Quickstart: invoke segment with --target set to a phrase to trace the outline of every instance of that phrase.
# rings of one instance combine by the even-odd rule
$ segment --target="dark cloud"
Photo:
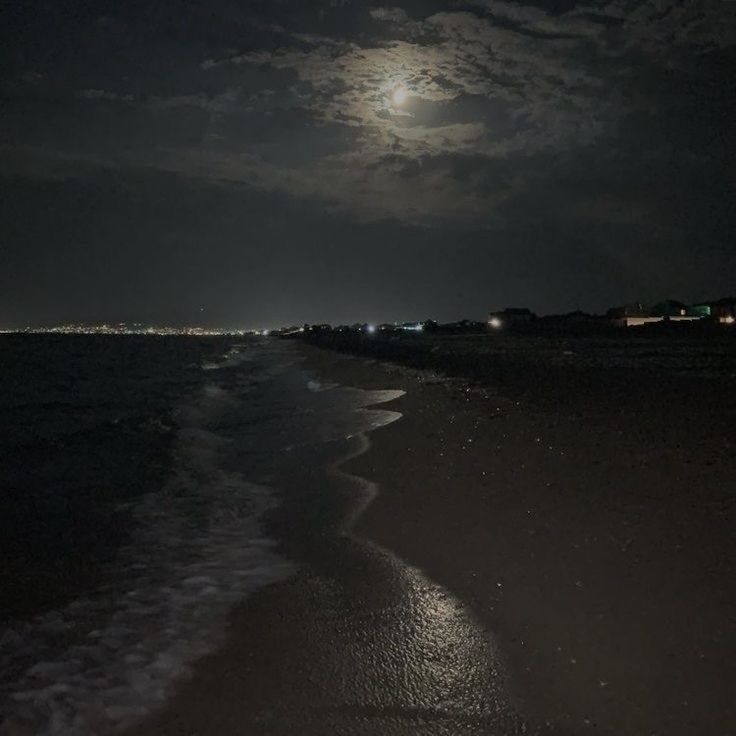
[[[202,6],[179,0],[50,4],[34,0],[12,7],[0,33],[3,76],[0,115],[5,201],[3,258],[12,279],[0,306],[17,319],[65,310],[93,317],[113,306],[134,311],[121,284],[136,284],[134,297],[147,314],[186,319],[199,291],[213,304],[218,274],[263,274],[264,263],[281,263],[278,276],[294,298],[280,297],[279,319],[329,319],[363,310],[430,311],[477,310],[490,300],[527,301],[542,309],[603,306],[618,293],[649,298],[677,288],[684,299],[722,283],[733,225],[736,4],[711,0],[506,1],[405,2],[217,0]],[[267,303],[266,279],[255,278],[248,295],[223,297],[217,318],[247,320]],[[131,231],[152,267],[138,272],[120,254]],[[155,295],[156,285],[182,308],[167,311]],[[442,272],[454,280],[447,294],[437,297]],[[67,268],[59,284],[38,285]],[[92,268],[86,292],[78,278]],[[391,287],[380,263],[391,262]],[[406,91],[405,101],[392,98],[398,88]]]

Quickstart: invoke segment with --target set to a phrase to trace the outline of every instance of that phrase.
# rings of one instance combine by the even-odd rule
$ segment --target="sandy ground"
[[[736,486],[736,467],[723,416],[717,417],[707,383],[674,393],[640,378],[641,396],[619,401],[613,413],[605,390],[593,389],[567,403],[566,411],[553,411],[555,401],[505,400],[503,388],[478,388],[432,380],[434,376],[395,368],[390,378],[352,358],[324,369],[360,385],[386,381],[407,389],[407,396],[391,406],[405,414],[401,422],[372,436],[372,451],[352,462],[350,470],[380,483],[382,494],[360,519],[357,529],[420,568],[471,606],[484,625],[497,636],[527,711],[572,733],[661,734],[734,734],[735,671],[733,494]],[[390,379],[406,375],[406,385]]]
[[[533,395],[510,398],[502,389],[438,380],[434,375],[352,358],[306,346],[310,368],[325,379],[366,388],[405,389],[406,395],[386,406],[405,415],[399,421],[370,435],[371,449],[341,467],[356,477],[349,499],[339,473],[312,471],[313,498],[341,498],[321,526],[295,508],[272,523],[288,554],[302,562],[302,574],[251,597],[233,614],[228,647],[200,663],[165,712],[135,730],[136,734],[502,734],[510,733],[720,735],[735,734],[734,545],[732,503],[736,474],[732,444],[708,387],[696,387],[673,409],[670,393],[653,382],[640,396],[652,398],[642,412],[591,385],[583,399],[533,402]],[[357,518],[353,534],[345,535],[338,518]]]

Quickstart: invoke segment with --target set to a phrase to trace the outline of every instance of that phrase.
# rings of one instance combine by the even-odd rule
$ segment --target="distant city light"
[[[368,324],[366,329],[369,334],[372,334],[376,332],[376,326],[372,324]]]
[[[493,318],[490,318],[488,323],[490,327],[495,328],[493,329],[498,329],[502,327],[502,322],[499,318],[495,317],[491,317]]]
[[[148,326],[137,323],[132,324],[118,323],[113,325],[107,324],[95,325],[69,324],[46,327],[29,327],[19,330],[13,330],[8,332],[20,332],[30,334],[59,334],[82,335],[137,335],[160,336],[190,336],[201,337],[224,336],[241,336],[259,334],[257,331],[240,329],[229,329],[194,327],[154,326]]]
[[[736,322],[736,318],[735,318],[732,316],[726,316],[723,321],[727,324],[733,324]]]

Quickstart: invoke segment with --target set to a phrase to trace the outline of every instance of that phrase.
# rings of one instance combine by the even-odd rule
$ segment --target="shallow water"
[[[0,711],[8,731],[41,734],[105,734],[129,725],[166,700],[177,680],[189,673],[192,662],[222,642],[230,608],[253,591],[293,573],[296,566],[276,550],[276,542],[264,533],[263,518],[278,502],[279,477],[334,459],[335,444],[399,417],[395,412],[362,411],[360,407],[392,398],[397,394],[323,386],[301,369],[299,360],[289,344],[264,341],[222,347],[220,355],[204,355],[185,387],[191,389],[173,403],[174,430],[167,469],[159,487],[136,493],[127,490],[113,503],[115,514],[126,521],[122,543],[111,542],[83,592],[61,605],[47,604],[35,615],[11,619],[0,637]],[[29,525],[26,546],[45,545],[44,527]],[[42,402],[36,397],[39,431],[62,432],[44,419]],[[85,418],[95,427],[94,395],[85,400]],[[98,395],[101,414],[112,399],[124,405],[124,398]],[[95,433],[91,429],[83,446],[93,456]],[[94,524],[96,515],[80,513],[75,523]],[[131,390],[129,404],[139,410],[140,397]],[[73,477],[63,491],[67,496],[75,494]],[[54,488],[45,488],[43,497],[54,503]],[[146,372],[155,380],[156,365],[148,365]],[[67,390],[76,389],[71,377]],[[22,491],[22,476],[15,480]]]
[[[495,641],[455,597],[387,550],[352,535],[350,527],[379,491],[375,485],[342,470],[345,460],[368,450],[370,431],[400,419],[401,414],[376,406],[401,396],[402,391],[368,391],[324,383],[303,368],[299,350],[285,341],[259,340],[199,347],[177,371],[170,359],[150,360],[125,392],[92,390],[84,405],[90,427],[75,446],[91,458],[95,452],[95,395],[103,412],[107,403],[137,411],[141,433],[158,423],[171,429],[168,443],[160,442],[167,463],[148,484],[133,488],[118,484],[119,498],[107,494],[99,501],[103,519],[114,510],[120,534],[88,548],[96,572],[55,604],[46,600],[36,614],[13,618],[0,638],[0,733],[48,736],[104,736],[129,729],[131,733],[180,733],[180,722],[167,729],[165,704],[174,696],[192,706],[187,726],[202,733],[242,733],[366,733],[522,733],[528,732],[509,699]],[[129,460],[112,451],[131,444],[108,447],[101,466],[110,471],[150,460],[145,454]],[[200,688],[201,656],[216,653],[225,670]],[[238,633],[233,612],[243,602],[266,608]],[[89,494],[74,503],[84,528],[100,516],[88,513]],[[248,688],[252,670],[265,679],[264,687]],[[45,543],[37,527],[29,526],[37,538],[24,540],[28,546]],[[74,497],[74,476],[63,489],[66,498]],[[37,497],[54,500],[54,486]],[[50,423],[40,421],[43,431],[54,434]],[[279,673],[269,686],[267,673]]]
[[[398,413],[373,406],[400,396],[399,391],[367,391],[322,384],[306,375],[279,346],[263,369],[279,378],[259,384],[250,407],[260,421],[238,428],[240,453],[232,457],[233,468],[250,466],[257,482],[277,489],[282,503],[267,515],[267,530],[280,542],[278,550],[299,564],[296,574],[248,599],[233,612],[227,645],[195,668],[193,679],[181,685],[169,706],[127,733],[137,736],[173,736],[182,732],[276,736],[336,733],[355,736],[485,734],[541,733],[526,722],[508,692],[506,671],[494,638],[458,598],[392,552],[353,533],[353,523],[382,490],[364,478],[348,474],[346,460],[369,450],[371,430],[401,418]],[[251,448],[280,446],[281,452],[271,456]]]

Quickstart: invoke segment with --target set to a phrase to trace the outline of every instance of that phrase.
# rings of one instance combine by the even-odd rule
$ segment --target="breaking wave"
[[[222,643],[229,609],[248,594],[291,573],[293,567],[274,551],[275,542],[263,535],[261,520],[275,502],[271,488],[246,481],[239,473],[226,470],[231,441],[217,430],[218,418],[238,400],[230,392],[210,382],[196,399],[180,409],[181,426],[176,445],[173,473],[164,488],[139,499],[128,507],[135,526],[128,543],[119,551],[107,577],[110,581],[90,596],[6,630],[0,641],[0,733],[64,736],[102,735],[128,727],[167,699],[176,680],[187,675],[193,662]],[[220,367],[232,366],[236,357],[230,354]],[[217,366],[202,366],[213,371]]]

